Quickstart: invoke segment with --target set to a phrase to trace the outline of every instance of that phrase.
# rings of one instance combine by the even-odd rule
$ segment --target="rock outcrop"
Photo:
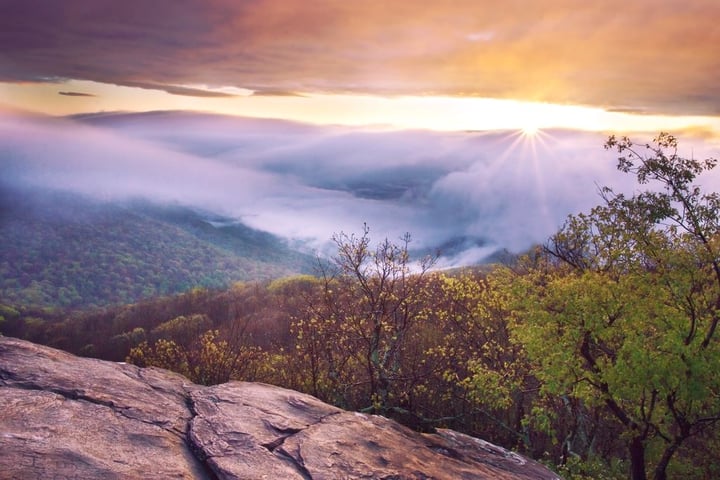
[[[194,385],[182,376],[163,370],[76,357],[58,350],[7,337],[0,338],[0,479],[119,479],[144,478],[219,479],[534,479],[558,479],[556,475],[536,462],[483,441],[449,430],[440,430],[435,434],[419,434],[385,418],[343,411],[304,394],[263,384],[235,382],[209,387]]]

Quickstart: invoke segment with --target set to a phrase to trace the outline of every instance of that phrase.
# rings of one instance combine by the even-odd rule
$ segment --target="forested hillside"
[[[196,287],[226,287],[236,281],[264,279],[311,271],[313,258],[290,249],[273,236],[220,217],[207,215],[179,206],[160,206],[140,201],[125,203],[100,202],[66,193],[16,189],[5,187],[0,190],[0,235],[3,244],[0,250],[0,299],[15,304],[42,306],[86,306],[133,302],[140,299],[181,292]]]

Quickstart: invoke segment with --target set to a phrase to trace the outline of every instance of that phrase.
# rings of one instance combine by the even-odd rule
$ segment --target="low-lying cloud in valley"
[[[621,190],[631,188],[631,179],[616,172],[612,152],[603,151],[604,135],[566,131],[548,131],[531,138],[516,132],[468,132],[390,131],[312,126],[280,121],[239,118],[177,112],[160,112],[141,114],[102,114],[63,119],[5,114],[0,120],[0,144],[3,160],[2,181],[75,191],[105,200],[142,197],[157,201],[190,205],[237,218],[247,224],[322,251],[335,231],[358,232],[366,221],[375,240],[411,232],[415,249],[445,247],[444,265],[474,263],[501,247],[517,252],[547,239],[570,213],[586,210],[598,203],[597,185],[617,185]]]

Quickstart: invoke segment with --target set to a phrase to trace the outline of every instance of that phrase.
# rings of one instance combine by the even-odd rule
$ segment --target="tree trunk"
[[[679,441],[675,441],[666,448],[654,471],[654,480],[667,480],[666,470],[673,455],[681,443]]]
[[[647,480],[645,466],[645,446],[643,438],[638,436],[632,439],[629,446],[630,460],[631,463],[630,468],[630,480]]]

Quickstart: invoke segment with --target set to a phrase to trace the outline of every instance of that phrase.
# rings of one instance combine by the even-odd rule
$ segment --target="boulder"
[[[0,478],[130,479],[135,478],[241,479],[559,479],[555,474],[536,462],[486,442],[449,430],[439,430],[434,434],[420,434],[383,417],[343,411],[306,394],[258,383],[234,382],[209,387],[197,386],[181,376],[164,370],[76,357],[58,350],[7,337],[0,337]]]

